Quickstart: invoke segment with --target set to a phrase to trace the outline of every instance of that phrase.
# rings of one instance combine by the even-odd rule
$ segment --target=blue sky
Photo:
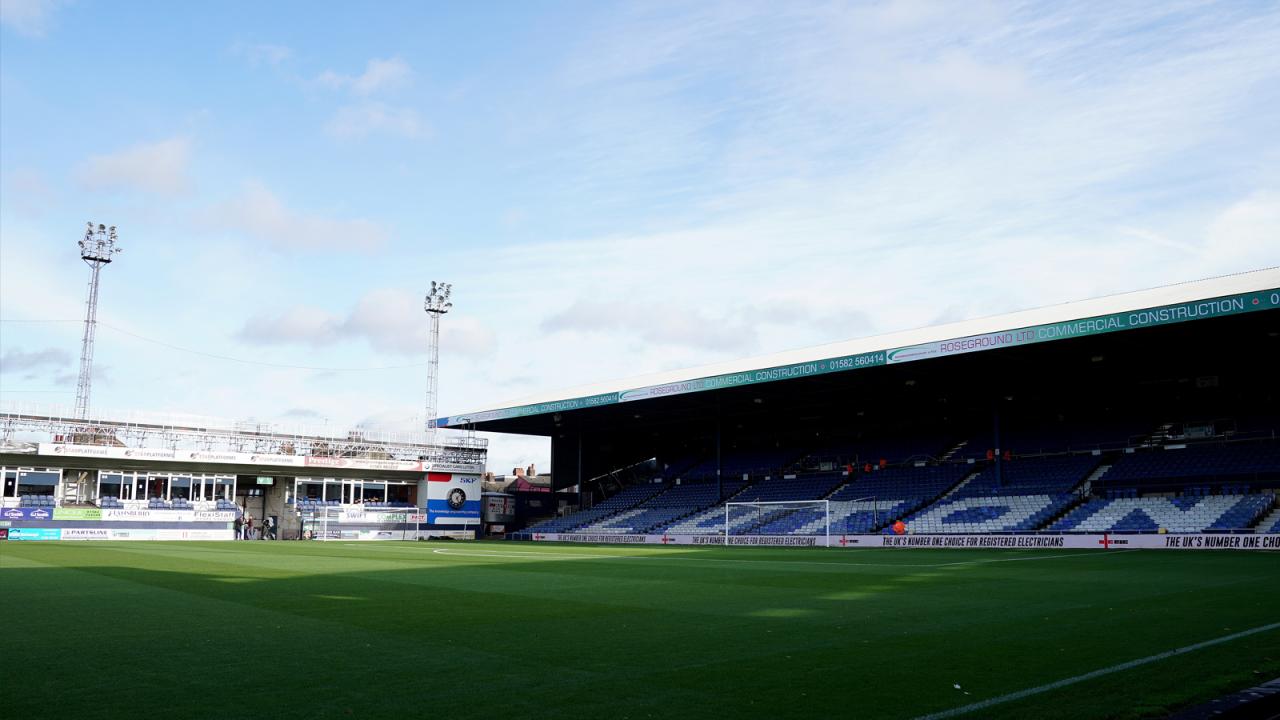
[[[921,0],[868,3],[172,3],[0,0],[0,402],[72,404],[86,271],[75,251],[85,220],[118,225],[124,254],[104,272],[94,406],[324,424],[405,427],[421,421],[425,346],[421,295],[432,278],[454,282],[456,309],[443,324],[441,411],[450,414],[550,389],[1280,264],[1280,6],[1269,2],[950,3]],[[493,443],[492,469],[547,460],[543,441],[498,437]]]

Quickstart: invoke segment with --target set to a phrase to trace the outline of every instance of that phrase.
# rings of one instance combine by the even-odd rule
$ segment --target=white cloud
[[[359,96],[367,96],[380,92],[399,88],[409,83],[414,73],[408,63],[398,57],[383,59],[372,59],[368,61],[364,72],[356,77],[327,70],[316,79],[320,84],[339,89],[346,89]]]
[[[387,233],[378,223],[364,219],[339,219],[316,214],[304,213],[288,207],[270,190],[260,182],[248,182],[238,196],[206,213],[208,221],[216,227],[245,234],[254,239],[283,250],[311,250],[334,249],[365,251],[378,249],[387,242]]]
[[[88,190],[116,192],[126,190],[136,190],[163,195],[171,195],[183,193],[189,185],[190,142],[184,138],[172,138],[155,143],[139,144],[115,153],[91,156],[77,169],[77,178],[81,185]]]
[[[327,346],[350,340],[364,340],[376,352],[401,356],[426,356],[428,325],[421,294],[402,289],[383,288],[370,291],[361,297],[350,311],[342,315],[307,306],[293,306],[277,313],[259,314],[252,317],[242,326],[238,337],[257,344]],[[492,332],[474,318],[451,313],[442,320],[441,337],[442,352],[473,358],[484,357],[496,349],[496,338]]]
[[[0,357],[0,373],[14,373],[28,371],[36,371],[46,369],[60,369],[72,363],[70,353],[58,348],[47,348],[42,350],[28,352],[18,348],[13,348],[5,351]]]
[[[327,132],[336,137],[343,138],[360,139],[372,134],[385,133],[412,139],[422,138],[429,134],[429,128],[416,111],[408,108],[391,106],[384,103],[371,102],[340,107],[326,127]]]
[[[251,342],[270,345],[287,344],[300,344],[316,347],[329,344],[340,338],[340,328],[334,317],[321,309],[304,306],[295,306],[276,314],[256,314],[247,320],[240,332],[240,337]]]
[[[339,108],[324,128],[332,136],[347,139],[360,139],[373,134],[388,134],[410,139],[418,139],[430,135],[430,129],[416,110],[371,99],[375,95],[406,87],[412,80],[413,72],[409,64],[400,58],[370,59],[363,73],[355,76],[327,70],[317,77],[316,82],[330,88],[347,91],[360,99],[356,102]]]
[[[340,324],[346,337],[361,337],[367,339],[372,347],[378,351],[404,355],[426,354],[426,315],[422,308],[422,299],[410,291],[395,289],[378,289],[365,294]]]
[[[63,0],[0,0],[0,25],[7,26],[22,34],[34,37],[42,37],[47,31],[51,20],[51,16],[58,7],[64,4]]]
[[[649,344],[679,346],[720,351],[737,352],[753,350],[757,343],[756,327],[743,320],[709,316],[697,307],[676,305],[655,300],[628,302],[592,298],[577,300],[568,307],[548,317],[541,325],[547,332],[572,331],[591,333],[600,332],[640,339]]]

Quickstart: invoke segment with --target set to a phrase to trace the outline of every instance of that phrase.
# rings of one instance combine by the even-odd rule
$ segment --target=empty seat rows
[[[1241,529],[1250,526],[1275,503],[1274,496],[1258,494],[1242,496],[1181,497],[1177,498],[1155,497],[1092,499],[1053,524],[1050,530],[1085,532],[1147,532],[1161,530],[1178,533]]]
[[[1006,496],[991,496],[950,498],[925,508],[905,521],[909,532],[931,534],[958,533],[1024,532],[1036,529],[1067,508],[1077,497],[1068,493]]]
[[[1156,479],[1217,478],[1272,473],[1280,473],[1280,444],[1270,442],[1232,445],[1149,450],[1123,454],[1113,465],[1104,478],[1107,483],[1128,482]]]
[[[1280,508],[1276,508],[1264,517],[1256,526],[1256,532],[1261,533],[1280,533]]]
[[[876,469],[869,473],[858,471],[848,478],[848,483],[830,496],[831,500],[854,500],[871,497],[880,498],[936,497],[957,483],[975,467],[966,463],[950,463],[939,465],[889,467],[884,469]]]
[[[176,498],[170,503],[160,498],[150,498],[148,501],[147,509],[158,510],[192,510],[193,506],[186,499]]]
[[[528,532],[543,533],[555,533],[568,532],[631,508],[661,492],[664,486],[657,484],[647,484],[627,487],[593,507],[566,516],[553,518],[534,525],[528,528]]]
[[[20,507],[56,507],[56,502],[53,495],[24,495],[20,497],[19,504]]]
[[[1099,463],[1099,459],[1090,455],[1070,456],[1003,461],[1000,466],[1000,477],[998,481],[995,467],[986,467],[961,488],[956,496],[962,497],[1041,494],[1050,495],[1067,493],[1084,480]]]
[[[720,503],[721,490],[727,495],[734,495],[745,485],[742,481],[730,481],[719,484],[712,482],[691,483],[677,485],[629,510],[614,516],[580,527],[581,532],[615,534],[645,533],[665,528],[680,519]]]

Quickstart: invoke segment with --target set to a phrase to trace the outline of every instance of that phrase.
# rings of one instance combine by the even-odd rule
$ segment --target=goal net
[[[319,509],[313,514],[312,535],[313,539],[324,541],[343,540],[341,532],[341,508],[334,506],[327,506]]]
[[[733,543],[732,538],[776,536],[814,536],[825,537],[829,545],[831,520],[829,500],[803,500],[793,501],[730,502],[725,505],[724,541],[726,545]]]

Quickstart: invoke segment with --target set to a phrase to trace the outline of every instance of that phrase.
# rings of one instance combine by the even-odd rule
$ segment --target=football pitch
[[[0,596],[3,708],[8,717],[359,718],[420,717],[641,718],[990,717],[1085,718],[1154,716],[1280,676],[1280,553],[1183,551],[1027,551],[587,546],[510,543],[146,543],[10,543],[0,544]]]

